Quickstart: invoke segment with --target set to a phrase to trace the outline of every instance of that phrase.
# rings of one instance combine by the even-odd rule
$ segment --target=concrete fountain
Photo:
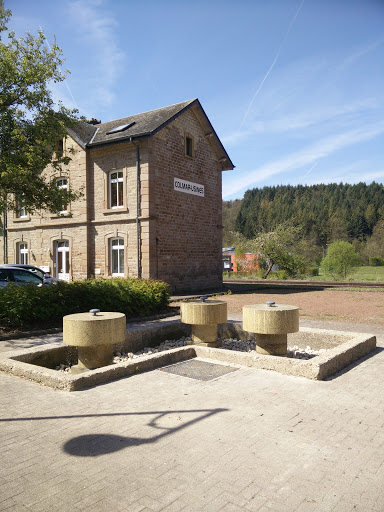
[[[113,312],[106,312],[100,313],[100,309],[93,309],[86,313],[80,313],[69,315],[63,317],[63,340],[64,344],[77,347],[78,361],[77,365],[71,365],[71,373],[79,373],[109,365],[113,363],[113,346],[125,341],[126,322],[126,318],[125,314]]]
[[[217,347],[221,346],[221,341],[218,337],[218,325],[227,322],[227,303],[223,301],[208,299],[208,296],[203,296],[198,300],[188,301],[182,303],[180,308],[181,322],[192,326],[192,343],[197,345],[211,347]]]
[[[226,305],[223,301],[205,300],[185,302],[191,306],[182,306],[182,322],[178,317],[166,318],[158,321],[140,322],[125,327],[125,316],[120,314],[94,312],[68,316],[65,321],[63,336],[65,344],[58,343],[0,354],[0,370],[49,386],[68,391],[75,391],[139,373],[159,368],[195,358],[239,367],[243,366],[259,369],[276,371],[283,374],[318,380],[324,380],[376,349],[376,337],[369,334],[304,328],[298,329],[298,308],[263,304],[247,306],[244,313],[244,327],[240,321],[227,321]],[[150,354],[144,354],[138,359],[131,359],[111,364],[114,351],[129,353],[137,352],[147,347],[157,347],[163,340],[175,340],[191,335],[195,337],[191,345],[181,346],[162,352],[155,350]],[[321,355],[305,360],[285,357],[287,336],[290,344],[297,345],[306,344],[315,349],[326,349]],[[255,339],[261,349],[247,352],[219,348],[222,339],[242,340]],[[75,373],[60,372],[54,369],[63,362],[75,368]]]
[[[256,350],[259,354],[285,356],[287,353],[287,333],[294,333],[299,331],[299,308],[295,306],[285,305],[278,305],[273,301],[269,301],[265,304],[249,305],[243,306],[243,328],[245,331],[257,334],[256,341]]]

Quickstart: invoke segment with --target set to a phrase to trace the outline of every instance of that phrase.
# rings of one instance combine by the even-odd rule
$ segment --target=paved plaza
[[[212,380],[203,381],[156,370],[77,392],[59,391],[0,372],[1,401],[0,418],[1,459],[0,470],[0,510],[20,512],[84,511],[95,512],[205,511],[312,512],[384,512],[384,335],[382,327],[302,320],[301,326],[367,332],[377,336],[377,351],[326,381],[316,381],[243,367]],[[52,334],[46,337],[0,342],[0,351],[57,341],[61,334]]]

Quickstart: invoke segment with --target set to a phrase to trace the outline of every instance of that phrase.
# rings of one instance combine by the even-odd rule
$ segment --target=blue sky
[[[384,0],[196,0],[192,2],[181,0],[59,0],[5,0],[5,6],[13,12],[11,26],[18,35],[43,29],[50,43],[55,35],[66,59],[65,67],[72,71],[65,83],[53,86],[54,98],[62,100],[67,107],[77,107],[82,115],[107,121],[195,98],[199,99],[236,168],[223,174],[223,199],[240,199],[248,188],[285,184],[384,182]]]

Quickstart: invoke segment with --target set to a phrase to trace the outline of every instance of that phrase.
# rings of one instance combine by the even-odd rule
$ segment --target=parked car
[[[12,283],[19,285],[32,284],[40,287],[49,283],[45,283],[43,278],[27,269],[8,266],[0,266],[0,287],[4,287]]]
[[[44,284],[55,284],[57,281],[57,279],[51,277],[49,273],[44,272],[41,268],[32,265],[24,264],[2,264],[4,265],[0,265],[0,267],[22,268],[30,271],[42,278],[44,282]]]

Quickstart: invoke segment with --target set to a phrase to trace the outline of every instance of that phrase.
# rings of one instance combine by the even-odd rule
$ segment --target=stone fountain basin
[[[308,360],[297,359],[259,354],[255,352],[249,353],[194,345],[178,348],[107,366],[76,375],[55,371],[55,367],[64,362],[75,362],[77,357],[76,348],[58,344],[41,346],[26,350],[11,351],[0,354],[0,370],[21,377],[55,388],[67,391],[76,391],[121,378],[169,365],[192,358],[200,358],[223,363],[275,371],[287,375],[317,380],[324,380],[376,349],[376,337],[369,334],[356,333],[306,328],[301,328],[299,332],[288,335],[288,345],[311,346],[315,351],[321,348],[328,349],[324,353]],[[124,352],[135,352],[145,347],[153,347],[167,339],[176,339],[190,334],[191,330],[189,325],[181,324],[179,319],[166,320],[129,325],[124,343],[116,345],[115,349]],[[219,326],[219,336],[223,338],[252,339],[252,335],[243,331],[241,322],[228,322]]]

